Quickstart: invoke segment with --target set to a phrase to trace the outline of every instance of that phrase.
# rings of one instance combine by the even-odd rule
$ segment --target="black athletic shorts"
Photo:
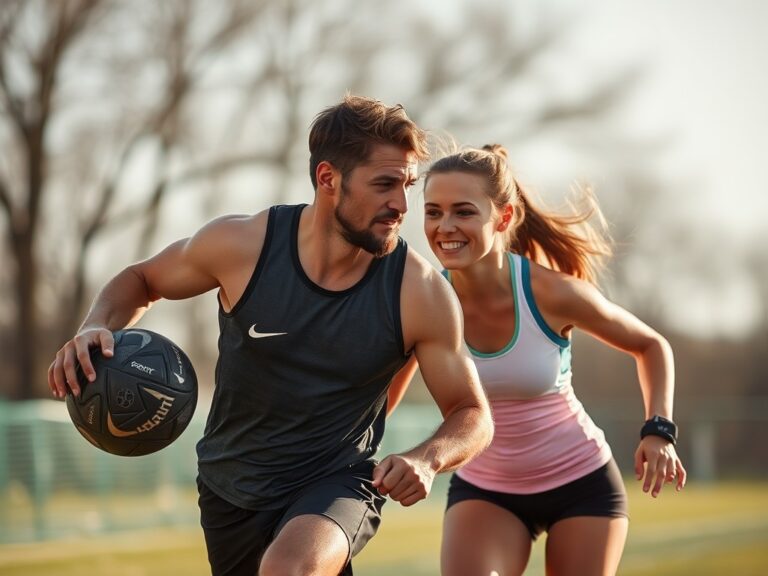
[[[198,477],[199,505],[201,512],[201,524],[204,532],[209,560],[213,576],[255,576],[265,550],[288,521],[295,517],[307,514],[322,515],[336,522],[347,536],[350,552],[347,564],[341,574],[345,576],[352,575],[351,558],[360,551],[376,532],[380,523],[381,509],[385,500],[372,485],[372,472],[375,462],[367,461],[316,481],[294,493],[285,506],[279,509],[258,511],[240,508],[219,497]]]
[[[451,478],[448,494],[447,509],[459,502],[467,500],[483,500],[496,505],[512,513],[525,524],[534,540],[544,531],[548,531],[557,521],[576,516],[621,517],[628,517],[627,497],[622,478],[615,461],[611,459],[608,463],[595,471],[567,484],[544,492],[531,494],[513,494],[484,490],[462,479],[455,474]]]

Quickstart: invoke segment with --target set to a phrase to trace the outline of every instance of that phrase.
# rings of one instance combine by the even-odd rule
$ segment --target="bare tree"
[[[16,334],[18,366],[17,378],[31,375],[34,369],[38,319],[36,314],[35,293],[38,277],[35,254],[35,235],[38,228],[47,172],[46,138],[54,108],[54,100],[61,63],[76,40],[94,16],[99,2],[85,0],[78,2],[62,2],[55,11],[39,6],[27,7],[23,2],[5,2],[0,15],[0,44],[3,54],[0,64],[0,91],[4,113],[19,149],[18,157],[10,159],[21,162],[23,175],[17,187],[5,177],[0,180],[0,204],[7,219],[6,234],[15,269],[14,293],[17,306],[12,332]],[[38,11],[43,18],[35,24],[40,37],[31,45],[25,45],[16,32],[27,18],[27,9]],[[24,75],[25,82],[14,83],[14,74]],[[16,396],[24,395],[21,384],[16,384]],[[13,59],[14,51],[19,60]]]
[[[80,316],[87,291],[86,256],[98,235],[115,222],[125,225],[136,219],[143,221],[142,239],[152,235],[161,201],[172,182],[166,166],[183,139],[181,114],[204,75],[207,64],[240,36],[262,7],[261,3],[232,1],[205,27],[200,26],[199,3],[181,0],[142,6],[153,11],[148,23],[158,35],[139,33],[134,53],[100,52],[113,44],[110,35],[125,26],[124,18],[137,18],[128,3],[98,0],[4,2],[0,8],[0,95],[3,106],[3,123],[10,126],[7,146],[11,151],[0,172],[0,203],[13,262],[11,269],[17,310],[8,332],[14,333],[15,383],[6,388],[14,398],[34,396],[32,382],[44,381],[42,361],[50,357],[51,344],[71,333]],[[113,215],[120,188],[137,153],[154,146],[156,172],[150,194]],[[77,124],[77,111],[67,96],[83,97],[79,79],[92,73],[118,104],[105,124],[89,121]],[[244,162],[265,160],[257,156],[212,157],[207,166],[196,166],[173,176],[176,181],[189,180]],[[118,92],[129,74],[146,73],[153,65],[156,70],[152,96],[147,98],[133,85],[133,92]],[[59,151],[51,141],[62,134],[56,130],[56,122],[75,122],[69,153]],[[55,314],[45,320],[39,315],[41,283],[47,283],[56,298]],[[111,167],[99,177],[95,157]],[[44,230],[41,221],[47,200],[50,212]],[[93,155],[78,148],[84,144],[95,147]],[[88,50],[99,51],[104,57],[94,57]],[[143,43],[140,39],[153,38],[157,41]],[[42,330],[44,324],[58,329]]]

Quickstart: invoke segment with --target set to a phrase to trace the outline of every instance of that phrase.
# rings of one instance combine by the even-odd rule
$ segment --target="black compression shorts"
[[[483,500],[496,505],[510,512],[520,519],[528,528],[534,541],[541,532],[546,531],[555,523],[566,518],[581,516],[614,517],[628,517],[627,498],[622,478],[615,461],[611,459],[607,464],[583,477],[559,487],[544,492],[531,494],[513,494],[497,492],[482,489],[462,479],[455,474],[451,478],[448,494],[447,509],[459,502],[467,500]]]

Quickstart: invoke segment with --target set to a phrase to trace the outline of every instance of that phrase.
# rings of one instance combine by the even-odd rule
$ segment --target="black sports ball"
[[[114,332],[115,346],[112,358],[104,357],[99,349],[92,350],[91,358],[96,374],[95,382],[89,382],[81,370],[77,371],[82,394],[76,398],[70,392],[66,398],[66,404],[71,418],[80,434],[97,447],[109,453],[124,456],[136,456],[157,452],[179,437],[191,420],[197,403],[197,379],[192,365],[185,353],[169,339],[152,331],[141,329],[125,329]]]

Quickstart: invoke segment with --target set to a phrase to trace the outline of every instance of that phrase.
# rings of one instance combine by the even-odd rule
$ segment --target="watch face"
[[[677,435],[677,427],[672,421],[657,415],[655,415],[646,422],[641,429],[641,439],[648,435],[655,435],[664,438],[674,444],[675,444]]]

